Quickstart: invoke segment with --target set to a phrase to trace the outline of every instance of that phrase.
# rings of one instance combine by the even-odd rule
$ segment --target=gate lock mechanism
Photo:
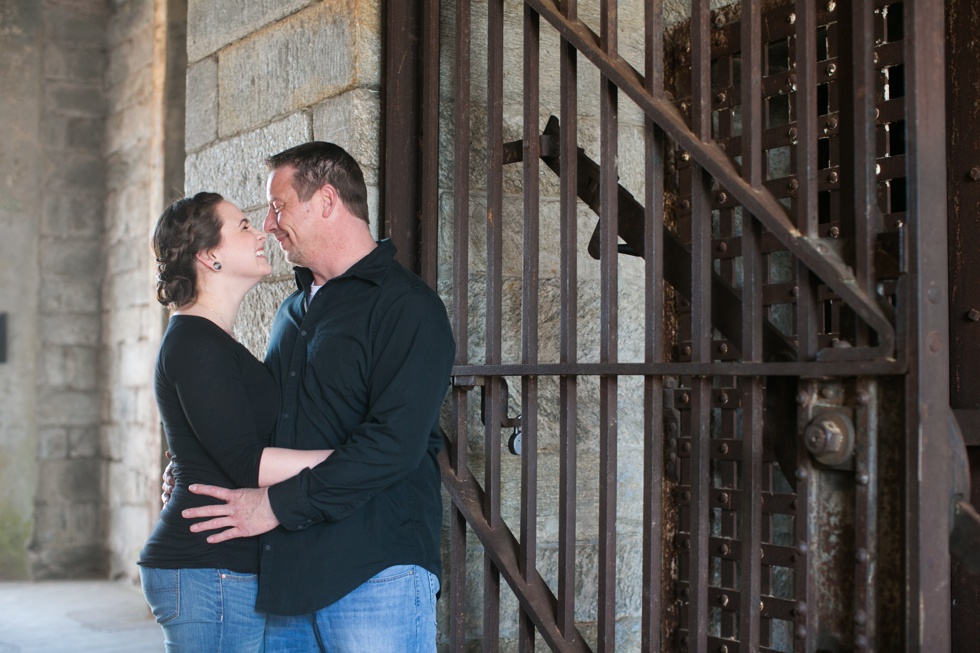
[[[855,430],[852,421],[846,414],[836,411],[828,411],[820,414],[811,421],[804,431],[804,442],[807,449],[819,463],[833,467],[841,466],[848,462],[852,456],[854,451]]]

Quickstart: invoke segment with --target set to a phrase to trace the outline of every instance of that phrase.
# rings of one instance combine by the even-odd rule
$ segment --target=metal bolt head
[[[836,184],[839,180],[839,174],[835,171],[833,171],[829,173],[828,177],[828,181],[833,184]]]
[[[975,166],[970,169],[969,174],[970,179],[974,181],[980,180],[980,167]]]
[[[834,226],[830,229],[829,233],[832,238],[838,238],[840,234],[840,230],[838,226]]]
[[[836,73],[837,69],[836,64],[834,63],[829,63],[826,68],[826,72],[828,76],[832,76]]]
[[[976,308],[971,308],[967,314],[967,319],[975,322],[980,321],[980,310],[974,309]]]

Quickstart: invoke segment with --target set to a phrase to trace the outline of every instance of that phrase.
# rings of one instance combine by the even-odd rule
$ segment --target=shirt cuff
[[[288,530],[302,530],[307,528],[317,521],[318,515],[311,505],[307,498],[305,477],[309,470],[268,488],[268,495],[271,507],[276,517],[282,526]]]

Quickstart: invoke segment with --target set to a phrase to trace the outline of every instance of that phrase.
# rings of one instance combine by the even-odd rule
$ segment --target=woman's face
[[[264,246],[267,234],[252,227],[248,219],[239,208],[230,202],[224,200],[217,206],[217,213],[222,222],[220,243],[213,253],[216,260],[221,262],[221,275],[236,275],[257,281],[271,273],[272,268],[266,257]]]

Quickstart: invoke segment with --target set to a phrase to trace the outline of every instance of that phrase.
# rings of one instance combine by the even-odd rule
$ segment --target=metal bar
[[[539,178],[540,140],[538,136],[540,53],[540,18],[533,9],[524,5],[524,79],[524,145],[526,149],[523,167],[524,208],[522,310],[522,363],[532,365],[538,363],[538,325],[539,253],[540,245],[538,213],[539,209]],[[518,556],[519,571],[525,580],[536,572],[537,526],[537,434],[538,388],[537,376],[522,377],[521,452],[521,503],[520,548]],[[522,610],[519,626],[519,648],[522,653],[534,651],[534,621]]]
[[[663,628],[663,529],[664,525],[663,474],[664,448],[663,377],[650,375],[644,378],[644,444],[642,621],[641,644],[643,653],[653,653],[661,650]],[[646,363],[662,363],[664,359],[664,329],[665,315],[663,246],[664,238],[664,133],[648,118],[645,123],[645,193],[644,228],[646,329],[644,358]],[[663,93],[664,32],[662,0],[654,0],[645,6],[645,89],[653,97],[661,97]]]
[[[486,339],[485,360],[491,364],[500,362],[502,354],[502,282],[503,212],[502,208],[503,80],[503,25],[504,17],[503,0],[491,0],[487,5],[487,165],[486,188],[487,215],[486,234]],[[492,383],[486,387],[490,418],[485,423],[485,463],[484,508],[487,521],[491,528],[498,528],[502,523],[501,510],[501,464],[500,421],[507,409],[501,392],[502,384]],[[489,653],[498,650],[500,621],[500,572],[494,563],[490,552],[484,552],[483,650]]]
[[[384,126],[382,151],[384,158],[381,234],[396,244],[398,260],[408,269],[419,273],[419,167],[418,144],[421,117],[418,81],[420,59],[418,47],[420,0],[385,4],[386,45],[384,59]],[[399,198],[397,203],[385,201],[385,198]]]
[[[615,364],[618,358],[618,165],[618,95],[615,85],[600,75],[600,153],[602,164],[600,174],[601,230],[600,287],[600,361]],[[598,560],[598,652],[615,651],[616,601],[616,550],[617,456],[617,401],[618,379],[617,375],[605,375],[599,378],[600,407],[599,443],[599,523]],[[602,0],[600,4],[601,26],[601,45],[607,56],[618,57],[617,35],[618,25],[616,1]]]
[[[808,450],[798,443],[795,471],[795,487],[797,495],[797,508],[793,519],[794,541],[796,548],[796,556],[792,566],[794,595],[797,605],[794,615],[794,653],[809,653],[815,650],[816,639],[814,629],[809,627],[809,613],[818,611],[815,575],[819,568],[813,561],[814,556],[810,548],[818,543],[813,540],[817,535],[811,532],[811,518],[820,508],[816,501],[818,495],[812,462]],[[798,440],[812,416],[810,408],[817,398],[817,383],[811,379],[800,379],[800,396],[805,398],[798,413],[797,433],[791,434]]]
[[[741,503],[742,539],[746,544],[742,549],[739,639],[743,650],[757,651],[760,643],[761,595],[762,486],[759,481],[763,463],[763,409],[765,397],[762,380],[758,377],[745,377],[742,382],[743,457],[741,463],[741,486],[747,495]],[[763,181],[762,120],[762,84],[763,62],[762,17],[760,0],[742,0],[741,25],[742,50],[741,54],[742,158],[743,178],[754,187],[760,187]],[[743,361],[759,362],[763,360],[763,325],[765,321],[762,303],[763,270],[761,252],[762,231],[760,223],[748,212],[744,212],[741,243],[743,268],[741,314],[745,327],[740,345]]]
[[[727,375],[732,376],[819,376],[840,377],[860,375],[897,375],[906,372],[906,367],[902,362],[886,360],[829,362],[819,361],[802,363],[790,362],[768,362],[756,363],[740,361],[702,362],[627,363],[623,362],[612,365],[597,363],[542,363],[534,366],[518,364],[485,365],[469,364],[454,366],[452,376],[466,377],[473,376],[510,376],[523,374],[541,376],[587,376],[609,374],[644,376],[648,375],[705,376]]]
[[[454,47],[455,66],[452,80],[454,96],[454,138],[453,195],[454,208],[453,241],[453,321],[456,346],[456,365],[465,365],[469,359],[468,319],[469,309],[468,285],[469,277],[469,244],[470,96],[470,58],[471,24],[470,0],[457,0]],[[451,650],[457,651],[465,649],[466,579],[466,520],[459,508],[453,508],[450,527],[449,644]],[[468,449],[468,419],[467,392],[463,388],[453,387],[453,407],[455,443],[451,449],[453,474],[463,482],[470,481],[467,461]]]
[[[878,429],[877,418],[878,402],[877,385],[873,379],[858,379],[855,430],[855,471],[856,489],[855,493],[856,511],[855,529],[854,616],[854,647],[856,651],[878,651],[876,633],[877,615],[875,590],[877,582],[878,468]]]
[[[909,321],[910,366],[905,395],[916,400],[906,402],[907,484],[906,564],[908,647],[913,650],[950,650],[950,615],[948,535],[950,531],[951,455],[947,421],[949,417],[948,274],[946,207],[945,112],[945,3],[940,0],[920,0],[904,3],[906,94],[908,209],[907,235],[911,249],[909,262],[911,315]]]
[[[771,193],[752,188],[744,181],[728,155],[713,141],[699,138],[687,126],[682,115],[673,105],[661,99],[653,99],[644,89],[639,74],[622,58],[611,59],[602,52],[595,35],[583,22],[561,15],[545,0],[526,0],[571,44],[597,66],[600,72],[608,78],[702,166],[741,204],[761,221],[785,247],[827,285],[879,334],[880,345],[870,354],[877,357],[892,356],[894,347],[894,327],[875,299],[855,284],[853,273],[840,256],[825,244],[804,236],[788,218],[785,209]],[[842,348],[833,350],[823,350],[820,355],[837,361],[869,356],[859,348]]]
[[[795,97],[797,117],[796,176],[797,191],[796,204],[796,226],[807,238],[816,238],[818,234],[818,176],[817,153],[818,137],[817,76],[817,15],[816,4],[810,0],[795,0],[795,58],[797,82]],[[797,288],[796,315],[798,359],[802,361],[813,360],[818,349],[817,334],[818,309],[812,276],[805,264],[799,261],[796,265]]]
[[[571,43],[560,39],[560,59],[561,127],[559,137],[561,167],[567,173],[560,178],[560,351],[560,363],[574,366],[577,359],[577,200],[576,191],[577,169],[577,67],[577,51]],[[577,376],[567,375],[560,378],[559,397],[560,406],[559,423],[560,441],[558,591],[556,618],[559,631],[567,638],[575,629],[574,617],[575,611],[577,456]],[[577,20],[577,0],[561,0],[561,13],[566,20]]]
[[[843,94],[840,112],[841,129],[839,139],[841,150],[849,154],[840,158],[841,228],[843,233],[852,237],[844,239],[844,258],[853,265],[856,283],[863,291],[874,294],[874,276],[871,268],[878,222],[876,163],[877,145],[875,130],[874,100],[876,91],[874,57],[874,8],[870,0],[855,0],[842,6],[839,27],[840,62],[838,83]],[[852,339],[857,347],[867,345],[869,336],[865,325],[851,325],[844,337]]]
[[[420,275],[431,287],[436,288],[438,275],[439,171],[439,85],[440,74],[439,55],[440,0],[424,0],[421,21],[422,28],[421,133],[420,159],[421,163],[419,195],[420,249]]]
[[[547,584],[535,570],[527,579],[519,572],[517,560],[519,546],[512,533],[502,522],[494,528],[484,520],[482,506],[483,489],[479,487],[471,473],[465,479],[457,477],[451,469],[446,456],[441,453],[439,457],[443,484],[449,494],[454,506],[463,514],[495,566],[504,576],[523,609],[532,619],[539,633],[553,650],[584,653],[592,653],[590,648],[573,623],[568,633],[562,633],[552,618],[556,600]],[[452,647],[452,651],[464,651],[468,649],[464,646]]]
[[[691,587],[687,624],[689,648],[698,651],[706,650],[710,612],[708,604],[708,588],[710,581],[709,539],[710,535],[710,488],[711,378],[698,376],[692,383],[691,421],[692,449],[690,464],[690,480],[691,492],[690,519],[691,547],[689,551],[689,580]],[[711,309],[712,237],[712,201],[709,176],[699,160],[692,161],[691,236],[692,269],[691,320],[691,360],[704,363],[712,360]],[[707,0],[697,0],[692,4],[691,41],[692,134],[700,142],[710,142],[712,137],[711,100],[710,11]]]

